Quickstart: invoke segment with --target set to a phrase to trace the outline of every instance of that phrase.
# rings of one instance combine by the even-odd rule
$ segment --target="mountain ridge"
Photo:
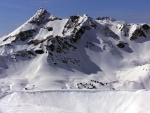
[[[11,33],[4,37],[0,38],[0,63],[0,89],[5,91],[12,90],[26,90],[49,89],[71,89],[69,88],[78,89],[111,89],[115,90],[122,89],[145,89],[149,88],[150,82],[149,83],[150,63],[149,51],[150,37],[150,27],[147,23],[140,24],[126,23],[128,22],[118,21],[112,18],[106,17],[94,19],[86,15],[75,15],[71,16],[67,19],[56,17],[49,13],[45,9],[41,8],[30,19],[21,26]]]

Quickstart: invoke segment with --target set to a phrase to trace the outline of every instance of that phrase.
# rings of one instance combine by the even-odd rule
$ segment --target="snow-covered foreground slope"
[[[150,106],[149,108],[150,102],[150,91],[141,90],[137,91],[95,91],[87,90],[89,91],[79,90],[69,90],[71,91],[64,90],[66,91],[60,90],[54,90],[52,91],[46,91],[26,92],[14,92],[5,94],[5,96],[1,97],[0,102],[0,113],[150,113]]]
[[[111,89],[115,90],[126,89],[150,89],[150,26],[144,23],[142,24],[137,24],[129,23],[122,21],[117,21],[113,19],[107,17],[94,19],[86,15],[79,16],[79,15],[70,16],[68,19],[62,19],[54,16],[49,13],[44,9],[40,8],[32,18],[31,18],[21,26],[11,33],[4,37],[0,38],[0,92],[5,92],[11,90],[35,90],[58,89]]]

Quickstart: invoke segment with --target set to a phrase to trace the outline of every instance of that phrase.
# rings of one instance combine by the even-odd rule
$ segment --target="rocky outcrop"
[[[104,17],[100,18],[102,17],[97,17],[96,20],[104,20],[113,21],[117,21],[113,18],[107,17]]]
[[[43,54],[45,52],[41,49],[37,49],[36,51],[35,49],[35,53],[39,54]]]
[[[35,46],[41,43],[41,40],[39,40],[35,39],[37,40],[32,40],[28,42],[28,45],[34,44],[34,46]]]
[[[71,41],[75,43],[76,42],[80,39],[81,39],[82,36],[85,32],[91,30],[89,29],[93,29],[98,30],[99,29],[97,25],[98,23],[94,20],[86,15],[81,16],[75,15],[74,16],[70,16],[70,17],[69,19],[64,27],[64,29],[62,33],[63,35],[67,34],[68,31],[70,31],[71,35],[70,33],[71,37]]]
[[[53,27],[44,27],[44,29],[47,29],[49,31],[53,31]]]
[[[65,32],[66,34],[68,30],[71,29],[71,33],[75,33],[77,30],[77,25],[78,27],[81,23],[78,22],[80,17],[81,16],[75,15],[74,16],[70,16],[69,20],[67,22],[64,27],[62,34],[65,35]]]
[[[34,35],[34,33],[38,30],[36,29],[30,29],[32,30],[22,31],[16,35],[15,36],[15,40],[13,40],[13,42],[20,41],[24,41],[28,39]]]
[[[51,52],[62,53],[66,54],[67,52],[68,54],[69,50],[72,50],[73,51],[77,49],[77,47],[68,40],[68,38],[57,36],[55,37],[54,37],[48,40],[47,42],[46,49]]]
[[[78,41],[80,38],[81,40],[81,37],[84,33],[86,31],[92,29],[88,26],[82,26],[75,34],[72,38],[72,40],[74,43]]]
[[[132,33],[132,37],[131,35],[130,40],[135,40],[139,38],[137,37],[146,37],[146,34],[141,30],[143,29],[137,29]]]
[[[119,38],[119,36],[113,32],[110,28],[106,26],[104,29],[105,32],[107,36],[111,37],[118,40]]]
[[[56,17],[51,17],[53,18],[48,18],[44,21],[45,23],[50,21],[61,20],[62,20],[62,18]]]
[[[13,59],[16,59],[17,57],[24,58],[33,58],[37,55],[31,50],[23,50],[15,52],[13,55],[11,55]]]
[[[116,45],[120,48],[124,48],[127,44],[127,43],[121,41]]]
[[[50,12],[49,14],[45,9],[41,8],[40,8],[34,16],[29,22],[29,23],[33,24],[40,25],[46,22],[47,20],[46,21],[47,18],[46,17],[50,16]]]
[[[71,16],[70,16],[69,22],[70,20],[71,22],[76,24],[77,21],[78,23],[78,21],[80,17],[81,16],[75,15]]]
[[[129,25],[125,24],[123,24],[121,30],[122,35],[125,36],[129,36]]]
[[[147,33],[148,31],[149,29],[150,31],[150,26],[146,24],[143,24],[142,27]]]

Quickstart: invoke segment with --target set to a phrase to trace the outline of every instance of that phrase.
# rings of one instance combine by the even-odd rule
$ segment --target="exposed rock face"
[[[130,40],[135,40],[139,38],[137,37],[143,37],[141,36],[146,37],[146,34],[140,29],[136,29],[133,33],[131,37],[130,36]]]
[[[60,66],[61,63],[68,65],[66,64],[71,63],[75,65],[80,65],[78,63],[80,62],[78,61],[80,60],[76,59],[70,57],[70,53],[71,53],[75,51],[77,51],[77,49],[76,44],[71,42],[70,38],[66,37],[56,36],[57,37],[53,37],[46,42],[48,43],[44,46],[46,46],[46,49],[48,53],[48,61],[51,65],[52,62],[52,64]],[[63,55],[64,53],[65,55],[65,56]]]
[[[16,37],[14,41],[12,42],[15,42],[19,40],[22,41],[24,41],[28,39],[34,35],[34,33],[38,30],[36,29],[31,29],[33,30],[22,31],[18,34],[14,36]]]
[[[104,17],[100,18],[102,17],[97,17],[96,20],[106,20],[113,21],[117,21],[113,18],[107,17]]]
[[[97,17],[96,20],[101,20],[101,17]]]
[[[120,48],[124,48],[127,44],[128,43],[122,42],[121,41],[116,45]]]
[[[119,36],[112,31],[109,27],[105,27],[104,30],[107,36],[109,36],[115,39],[119,39]]]
[[[44,27],[44,29],[47,29],[49,31],[53,31],[53,27]]]
[[[121,29],[122,34],[125,36],[129,36],[129,27],[128,29],[127,25],[123,25],[123,27]]]
[[[64,53],[65,54],[69,52],[69,50],[73,50],[73,51],[77,49],[74,44],[71,43],[70,40],[69,40],[66,38],[58,36],[57,36],[55,37],[54,37],[48,40],[46,47],[49,52],[54,52],[55,51],[57,53]]]
[[[39,54],[43,54],[45,52],[41,49],[37,49],[39,50],[35,50],[35,53]]]
[[[72,39],[71,37],[71,41],[75,42],[74,43],[78,41],[86,31],[88,31],[92,29],[94,29],[98,30],[98,27],[96,21],[95,22],[92,18],[88,17],[86,16],[88,15],[83,15],[82,17],[77,15],[73,15],[75,16],[70,16],[70,17],[66,24],[62,33],[63,35],[67,34],[68,31],[70,31]]]
[[[150,28],[150,26],[146,24],[145,24],[141,26],[143,27],[142,28],[147,32]]]
[[[49,21],[53,21],[59,19],[61,18],[57,18],[52,16],[51,18],[50,15],[52,15],[45,10],[46,9],[40,8],[36,13],[30,20],[29,23],[39,25],[43,24]]]
[[[115,27],[120,30],[122,35],[128,37],[126,36],[130,36],[129,35],[130,24],[129,24],[125,22],[125,23],[122,24],[120,23]]]
[[[54,17],[52,18],[48,18],[44,21],[46,22],[58,20],[62,20],[63,19],[58,17]]]
[[[32,40],[28,42],[28,45],[34,44],[34,46],[35,46],[41,43],[41,41],[36,39],[37,40]]]
[[[36,29],[30,29],[32,30],[22,31],[21,31],[17,34],[13,36],[6,37],[3,41],[7,41],[7,40],[12,38],[15,37],[15,38],[12,42],[20,41],[24,41],[28,39],[34,35],[34,33],[38,30]]]
[[[77,28],[81,23],[78,22],[80,17],[81,16],[70,16],[70,17],[65,26],[64,25],[64,29],[62,33],[64,36],[66,32],[67,34],[67,32],[70,28],[71,32],[71,33],[75,33],[78,29]]]
[[[7,37],[2,41],[6,41],[10,38],[12,37],[10,36],[8,37]]]
[[[29,58],[30,59],[35,58],[36,54],[31,50],[25,50],[27,49],[19,51],[18,51],[11,55],[12,58],[18,60],[16,59],[20,59],[17,57],[24,58]]]
[[[78,41],[84,33],[86,31],[92,29],[88,26],[82,26],[76,33],[73,37],[72,39],[74,43]]]
[[[72,21],[70,22],[75,23],[79,21],[77,20],[81,17],[77,15],[73,15],[75,16],[70,16],[70,20],[68,21]]]

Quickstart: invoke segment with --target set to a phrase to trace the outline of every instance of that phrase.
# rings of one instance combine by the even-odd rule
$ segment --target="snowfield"
[[[64,19],[54,16],[41,7],[30,19],[18,28],[9,34],[0,38],[0,113],[132,113],[150,113],[150,96],[149,92],[150,86],[150,25],[145,23],[135,24],[122,21],[118,21],[112,18],[106,17],[94,19],[85,14],[81,16],[77,15],[70,16],[68,19]]]
[[[149,113],[150,111],[150,106],[149,108],[150,102],[150,91],[143,90],[135,91],[109,91],[105,90],[101,91],[83,90],[46,90],[48,91],[22,92],[18,91],[14,92],[10,92],[6,94],[0,100],[0,113]]]

